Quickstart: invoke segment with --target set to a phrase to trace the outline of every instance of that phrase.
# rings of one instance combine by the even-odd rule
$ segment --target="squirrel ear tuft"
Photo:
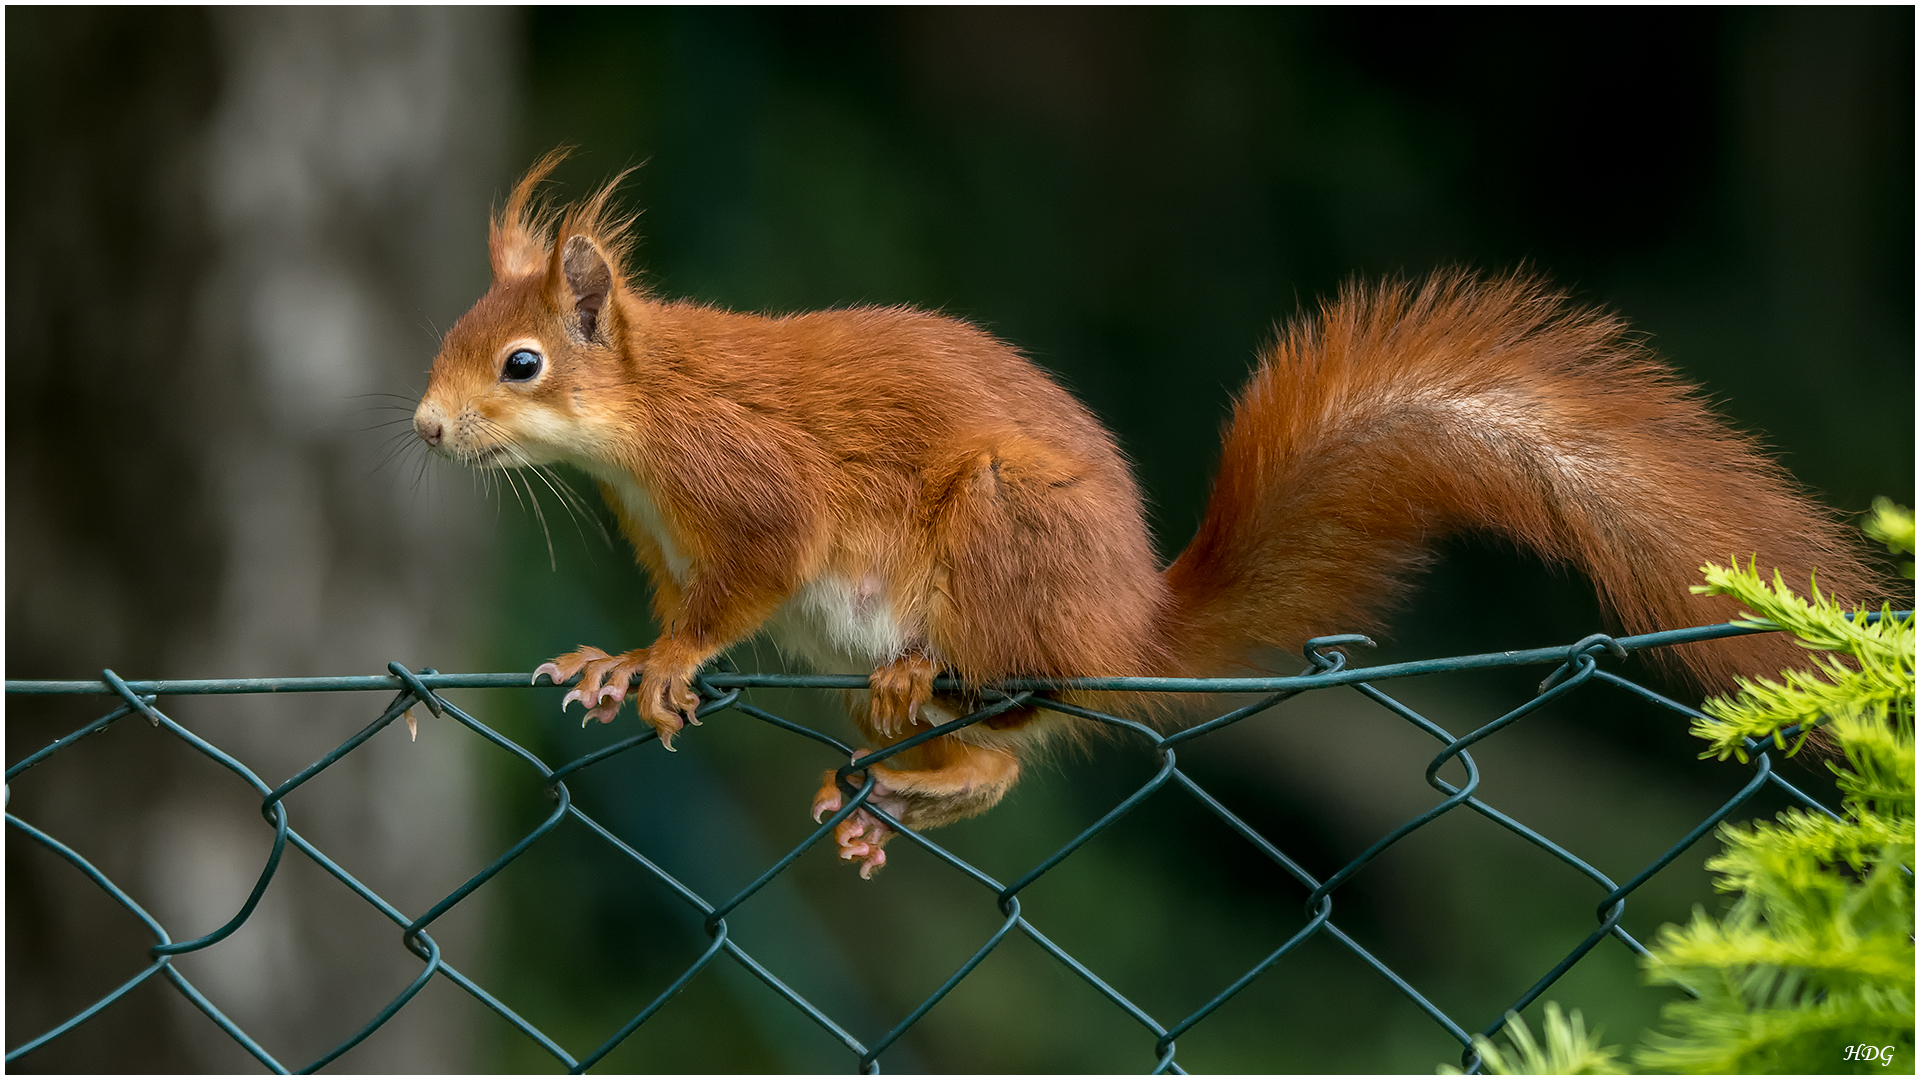
[[[605,344],[609,339],[605,316],[613,281],[611,269],[605,256],[590,237],[576,234],[566,238],[558,261],[564,286],[558,290],[563,311],[570,315],[570,329],[581,341]]]
[[[547,154],[514,186],[505,207],[492,217],[489,233],[489,250],[491,266],[495,282],[505,282],[538,272],[547,254],[548,240],[555,215],[537,196],[538,188],[566,156],[568,150],[561,148]]]

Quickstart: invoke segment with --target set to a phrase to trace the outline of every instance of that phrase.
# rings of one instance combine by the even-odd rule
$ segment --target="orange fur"
[[[1296,650],[1307,637],[1373,625],[1442,533],[1486,529],[1587,572],[1630,632],[1727,619],[1731,605],[1687,593],[1702,561],[1754,555],[1801,581],[1818,565],[1823,589],[1863,601],[1876,587],[1841,528],[1602,313],[1577,310],[1533,280],[1439,273],[1421,285],[1353,286],[1271,346],[1234,408],[1207,517],[1188,549],[1164,572],[1154,560],[1136,482],[1109,434],[1078,401],[1008,345],[959,320],[906,308],[861,308],[767,317],[651,298],[630,285],[623,270],[630,223],[609,218],[611,184],[561,215],[535,206],[534,191],[559,158],[550,154],[515,189],[489,235],[495,284],[446,336],[415,426],[442,453],[482,466],[568,462],[594,475],[653,584],[660,639],[619,657],[586,647],[542,667],[557,681],[582,674],[576,696],[594,717],[610,721],[635,678],[638,710],[667,743],[692,714],[688,681],[701,664],[765,626],[784,649],[819,667],[872,669],[874,693],[854,719],[881,746],[965,711],[965,701],[930,694],[926,682],[942,667],[973,683],[1009,676],[1217,675],[1261,645]],[[1030,712],[961,730],[879,766],[875,799],[912,825],[938,824],[991,807],[1017,779],[1019,758],[1072,727],[1068,717]],[[1690,649],[1680,659],[1708,686],[1791,659],[1791,644],[1746,637]],[[842,856],[877,867],[887,830],[862,812],[840,828]],[[539,377],[515,381],[502,374],[518,348],[544,357]],[[831,782],[815,802],[819,813],[841,805]]]

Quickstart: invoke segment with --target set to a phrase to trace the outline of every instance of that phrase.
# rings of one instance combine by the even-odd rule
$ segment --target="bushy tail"
[[[1861,560],[1850,530],[1797,492],[1792,480],[1748,438],[1728,429],[1608,314],[1574,308],[1536,281],[1520,276],[1488,281],[1452,271],[1418,285],[1351,286],[1316,316],[1297,321],[1269,351],[1235,405],[1206,517],[1197,534],[1165,574],[1175,600],[1164,638],[1182,674],[1218,674],[1256,645],[1294,649],[1312,635],[1372,629],[1443,535],[1482,529],[1586,572],[1626,631],[1635,633],[1723,621],[1735,615],[1730,601],[1690,595],[1703,563],[1756,556],[1803,587],[1815,567],[1822,592],[1855,602],[1876,598],[1878,578]],[[1771,673],[1800,659],[1800,651],[1777,634],[1684,647],[1675,658],[1708,689],[1724,688],[1735,674]]]

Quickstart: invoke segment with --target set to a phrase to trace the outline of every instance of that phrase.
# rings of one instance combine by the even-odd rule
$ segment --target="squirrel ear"
[[[609,339],[606,310],[613,283],[612,271],[605,256],[591,239],[576,233],[566,239],[558,261],[562,286],[557,290],[563,311],[571,315],[570,328],[583,341],[605,344]]]

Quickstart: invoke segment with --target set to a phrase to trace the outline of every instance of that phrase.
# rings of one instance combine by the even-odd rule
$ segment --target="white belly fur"
[[[905,654],[908,641],[885,594],[884,586],[870,577],[858,583],[833,575],[824,575],[807,583],[776,612],[766,625],[766,631],[784,655],[807,662],[814,670],[825,673],[863,673]]]
[[[779,609],[763,628],[785,657],[802,661],[818,672],[834,674],[865,674],[907,652],[907,637],[881,587],[869,578],[861,588],[841,577],[827,575],[808,583]],[[931,726],[951,722],[959,715],[935,701],[921,706],[919,722]]]

